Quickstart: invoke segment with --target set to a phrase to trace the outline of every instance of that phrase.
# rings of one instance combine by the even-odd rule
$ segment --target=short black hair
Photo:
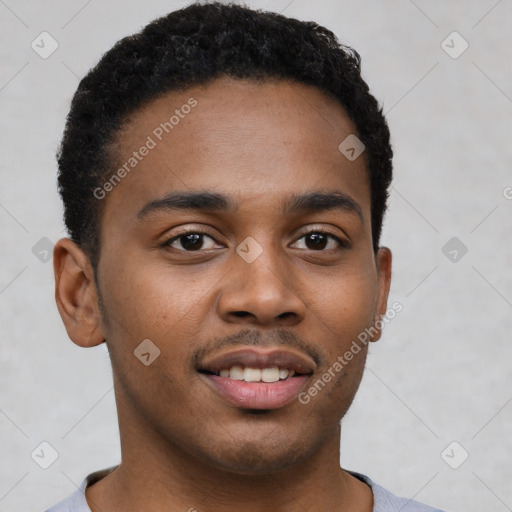
[[[207,83],[222,76],[252,80],[279,79],[312,85],[338,100],[356,127],[358,137],[365,146],[364,156],[369,175],[371,195],[371,221],[373,249],[377,251],[392,178],[392,152],[388,125],[375,97],[370,94],[368,84],[361,78],[360,55],[353,49],[340,43],[331,31],[313,22],[304,22],[275,13],[258,10],[235,4],[197,2],[153,21],[136,34],[121,39],[108,51],[80,82],[72,100],[60,146],[57,152],[59,191],[64,204],[64,218],[71,239],[84,249],[95,269],[99,259],[100,221],[103,202],[92,193],[111,175],[114,163],[115,137],[128,117],[145,104],[170,91],[183,91],[192,86]]]

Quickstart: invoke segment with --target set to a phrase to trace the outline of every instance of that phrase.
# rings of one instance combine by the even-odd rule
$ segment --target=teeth
[[[238,366],[233,366],[229,371],[229,377],[236,380],[244,380],[244,371],[242,367]]]
[[[266,368],[261,370],[261,380],[264,382],[275,382],[279,381],[280,377],[280,373],[279,368],[275,367],[271,368]]]
[[[287,378],[289,374],[289,370],[287,369],[279,369],[279,378],[281,379],[285,379]]]
[[[238,380],[243,380],[247,382],[268,382],[266,383],[276,382],[292,377],[296,371],[285,368],[272,367],[261,369],[235,365],[229,369],[224,369],[220,370],[219,375],[222,377]]]
[[[257,382],[261,380],[261,375],[262,373],[260,369],[258,369],[246,367],[244,370],[243,375],[243,380],[247,382]]]

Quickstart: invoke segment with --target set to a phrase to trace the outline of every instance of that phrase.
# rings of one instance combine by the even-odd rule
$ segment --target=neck
[[[92,512],[111,511],[133,512],[145,509],[155,511],[182,510],[192,512],[239,512],[241,508],[246,512],[280,511],[293,512],[333,510],[341,512],[372,512],[373,496],[369,487],[340,468],[340,425],[336,427],[330,436],[305,462],[283,469],[261,473],[242,473],[223,468],[199,458],[155,434],[149,435],[148,425],[136,425],[119,414],[122,460],[118,468],[106,477],[86,489],[86,497]]]

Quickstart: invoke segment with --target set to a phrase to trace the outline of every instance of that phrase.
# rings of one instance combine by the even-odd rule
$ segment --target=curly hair
[[[223,75],[237,79],[282,79],[312,85],[338,100],[356,127],[358,137],[365,146],[364,157],[369,176],[371,196],[371,221],[373,249],[377,251],[392,178],[392,152],[389,129],[381,108],[361,75],[360,67],[361,59],[357,51],[340,43],[331,31],[313,22],[304,22],[275,13],[256,10],[235,4],[197,2],[153,21],[136,34],[121,39],[108,51],[80,82],[72,100],[61,143],[57,152],[59,192],[64,204],[64,218],[70,238],[84,249],[95,269],[99,259],[100,221],[103,202],[96,199],[93,192],[112,171],[115,137],[129,116],[145,104],[170,91],[183,91],[193,86],[207,83]]]

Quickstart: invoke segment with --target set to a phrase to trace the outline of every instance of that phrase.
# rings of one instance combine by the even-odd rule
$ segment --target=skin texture
[[[283,81],[252,82],[224,78],[181,92],[170,92],[142,107],[130,118],[118,138],[117,163],[120,167],[173,112],[193,97],[198,103],[105,198],[101,226],[101,250],[96,284],[90,262],[81,249],[68,239],[62,239],[55,247],[56,300],[70,338],[79,346],[90,347],[107,340],[112,362],[123,459],[118,469],[86,490],[86,497],[93,512],[155,510],[244,511],[372,511],[372,489],[339,468],[340,422],[352,402],[363,374],[366,347],[306,406],[296,399],[281,408],[256,412],[229,403],[212,390],[195,366],[200,359],[237,346],[286,347],[305,353],[317,364],[304,389],[308,389],[350,346],[354,339],[386,312],[391,275],[391,252],[382,246],[374,255],[371,236],[369,180],[363,156],[351,162],[340,153],[337,145],[356,130],[340,104],[314,87]],[[136,216],[146,204],[176,190],[217,192],[230,196],[238,207],[236,212],[211,212],[156,210],[141,219]],[[344,192],[360,205],[363,221],[352,212],[336,210],[283,215],[280,203],[285,196],[320,190]],[[164,247],[165,242],[183,233],[184,227],[207,233],[199,250],[189,251],[181,238]],[[160,356],[147,367],[133,353],[143,339],[149,339],[160,349]],[[250,235],[264,251],[250,264],[237,254],[236,247]],[[306,234],[322,229],[350,244],[344,248],[331,238],[318,250]]]

